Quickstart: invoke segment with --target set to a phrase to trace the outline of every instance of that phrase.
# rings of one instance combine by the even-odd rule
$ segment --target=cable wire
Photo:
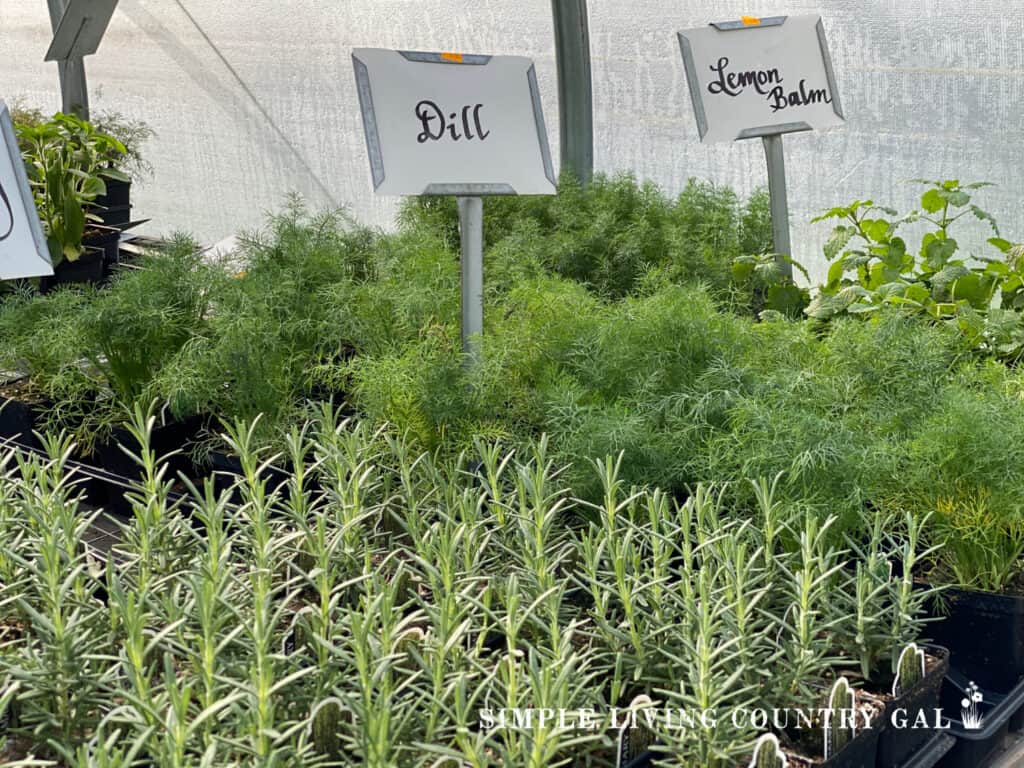
[[[303,168],[310,176],[320,190],[334,207],[342,207],[290,139],[278,125],[256,95],[203,28],[185,6],[182,0],[175,0],[175,2],[210,48],[218,58],[280,139],[298,160]]]

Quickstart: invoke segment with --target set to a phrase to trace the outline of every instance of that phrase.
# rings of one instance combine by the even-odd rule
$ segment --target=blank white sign
[[[53,271],[46,242],[31,192],[8,108],[0,101],[0,196],[0,280],[5,280],[53,275]]]
[[[700,137],[703,142],[732,141],[737,139],[806,130],[822,130],[840,125],[844,122],[823,27],[819,15],[755,19],[715,24],[678,33]]]
[[[412,195],[555,194],[556,184],[533,62],[526,57],[404,52],[382,49],[360,48],[352,52],[374,188],[380,195]]]
[[[45,57],[45,61],[60,61],[95,54],[106,31],[119,0],[68,0],[50,46]]]

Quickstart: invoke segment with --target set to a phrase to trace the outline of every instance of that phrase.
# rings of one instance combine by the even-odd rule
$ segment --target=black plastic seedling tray
[[[939,768],[983,768],[987,763],[1002,747],[1009,730],[1010,719],[1024,707],[1024,679],[1004,695],[981,690],[983,698],[977,709],[982,716],[981,727],[972,729],[966,727],[960,718],[961,704],[968,683],[961,674],[951,671],[943,684],[941,704],[949,723],[948,734],[955,737],[956,744],[939,764]]]
[[[929,722],[933,722],[935,710],[939,707],[941,687],[949,669],[949,650],[936,646],[924,646],[927,653],[938,661],[919,684],[903,696],[888,703],[881,724],[876,768],[895,768],[911,761],[932,737],[935,730],[908,727],[896,728],[892,723],[894,711],[901,709],[908,724],[916,723],[921,716]]]
[[[984,690],[1003,693],[1024,675],[1024,597],[989,593],[953,588],[943,589],[940,601],[936,601],[932,608],[933,615],[943,617],[929,625],[927,631],[934,643],[950,650],[950,666],[959,671]]]
[[[957,744],[956,738],[948,733],[939,731],[934,733],[925,743],[921,745],[916,753],[900,765],[896,768],[934,768]]]

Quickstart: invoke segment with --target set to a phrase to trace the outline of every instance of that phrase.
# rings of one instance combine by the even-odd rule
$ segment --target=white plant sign
[[[533,62],[525,57],[412,52],[359,47],[352,53],[374,189],[380,195],[436,195],[555,194],[556,183]]]
[[[842,125],[844,120],[823,25],[818,15],[760,18],[749,17],[733,22],[723,22],[678,33],[701,142],[717,142],[810,130],[822,130]]]
[[[0,280],[6,280],[54,275],[49,253],[20,152],[9,111],[5,103],[0,100],[0,188]]]

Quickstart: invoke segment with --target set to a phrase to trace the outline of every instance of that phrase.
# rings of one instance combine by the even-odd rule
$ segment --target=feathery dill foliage
[[[308,396],[351,399],[357,390],[371,413],[387,412],[404,428],[411,428],[425,445],[448,443],[441,436],[454,435],[456,452],[473,432],[519,439],[540,434],[544,427],[544,385],[565,378],[557,366],[593,341],[609,348],[613,344],[571,317],[577,308],[594,321],[631,310],[615,302],[671,288],[673,281],[703,280],[725,297],[731,258],[743,245],[763,241],[759,196],[744,210],[732,191],[695,181],[673,202],[653,187],[624,176],[600,180],[585,191],[569,180],[555,198],[495,199],[488,204],[487,333],[498,335],[479,391],[469,396],[455,389],[463,384],[456,333],[459,315],[457,224],[451,201],[422,201],[404,208],[402,231],[386,235],[359,227],[342,214],[310,215],[296,199],[261,232],[243,237],[239,255],[228,263],[210,263],[184,238],[115,279],[109,290],[68,289],[37,298],[10,296],[0,306],[0,365],[27,373],[33,387],[53,402],[47,426],[74,430],[79,442],[89,447],[110,433],[124,404],[159,398],[176,418],[210,415],[227,420],[261,418],[260,439],[280,445],[289,424],[305,410]],[[421,386],[431,393],[428,401],[416,393]]]
[[[0,454],[0,704],[11,708],[8,754],[55,760],[66,766],[192,765],[416,767],[455,763],[543,768],[560,765],[612,766],[614,735],[604,729],[579,732],[547,719],[507,728],[479,727],[507,708],[596,709],[627,706],[639,697],[685,709],[820,703],[816,688],[859,662],[854,623],[832,597],[849,591],[848,551],[821,546],[834,517],[821,522],[778,495],[778,482],[757,482],[747,521],[724,506],[722,488],[700,485],[684,504],[659,491],[632,491],[622,478],[622,457],[592,463],[601,500],[579,501],[543,439],[514,454],[480,440],[472,453],[448,461],[323,406],[315,420],[290,430],[286,443],[293,470],[286,485],[268,487],[265,463],[274,459],[256,441],[257,424],[239,422],[224,431],[243,468],[234,488],[217,495],[209,479],[172,502],[168,471],[149,446],[153,416],[138,407],[130,416],[140,470],[121,542],[107,563],[98,562],[82,539],[86,525],[74,472],[67,469],[68,438],[51,438],[48,458]],[[874,621],[871,652],[879,667],[920,631],[920,596],[873,569],[862,608]],[[659,750],[684,765],[730,766],[749,753],[758,733],[725,721],[717,730],[658,731]],[[918,544],[879,512],[876,557],[901,562],[912,579]]]
[[[770,251],[771,229],[765,193],[759,190],[744,204],[731,189],[693,178],[674,201],[649,182],[639,184],[629,173],[611,177],[598,175],[585,190],[571,174],[561,178],[558,194],[551,197],[489,198],[484,208],[484,235],[488,274],[496,270],[499,282],[532,266],[585,284],[603,297],[618,298],[640,290],[652,271],[671,281],[702,282],[723,293],[727,292],[732,261],[740,255]],[[458,215],[454,200],[413,197],[404,203],[399,220],[408,231],[434,231],[451,249],[458,246]]]
[[[26,373],[35,392],[54,404],[46,412],[46,428],[75,430],[88,444],[122,418],[124,406],[142,398],[156,376],[190,340],[204,332],[209,305],[210,287],[218,272],[203,262],[196,243],[180,237],[163,250],[143,256],[136,269],[119,272],[108,291],[82,287],[67,287],[45,296],[22,295],[0,304],[0,368]]]
[[[1024,421],[1019,373],[999,363],[979,360],[954,328],[884,307],[869,319],[838,317],[826,327],[770,315],[755,323],[749,312],[757,300],[729,281],[730,254],[762,248],[767,231],[764,196],[756,195],[743,207],[730,191],[693,181],[675,201],[624,176],[580,189],[570,181],[554,198],[488,200],[483,365],[473,370],[463,365],[459,337],[459,270],[451,201],[423,200],[404,207],[402,230],[389,235],[360,228],[342,214],[311,215],[294,202],[262,232],[245,238],[237,264],[207,264],[186,241],[149,259],[144,270],[120,276],[109,291],[64,290],[36,298],[15,294],[0,303],[0,368],[25,371],[37,392],[52,401],[48,426],[73,428],[80,443],[92,443],[119,420],[124,401],[158,399],[178,418],[200,415],[228,421],[260,419],[256,439],[277,452],[315,400],[334,400],[412,440],[417,447],[455,457],[482,437],[516,448],[548,434],[550,456],[566,469],[577,496],[597,500],[601,491],[587,463],[592,457],[626,452],[620,472],[629,485],[658,486],[682,498],[693,484],[785,474],[779,493],[840,519],[837,530],[860,520],[866,503],[922,514],[980,493],[998,508],[1014,509],[1021,482]],[[729,502],[750,505],[750,490],[734,481]],[[214,429],[192,448],[228,448]]]
[[[280,428],[299,412],[303,396],[311,390],[311,370],[321,359],[336,360],[346,355],[347,339],[343,328],[335,327],[333,314],[323,308],[325,294],[342,286],[346,290],[370,278],[375,267],[370,255],[377,236],[354,225],[341,214],[308,215],[297,200],[292,202],[285,212],[271,220],[268,233],[254,233],[243,238],[236,264],[213,266],[209,286],[209,308],[203,330],[191,336],[178,355],[154,378],[146,393],[167,400],[177,417],[211,413],[229,420],[252,419],[261,414],[267,427]]]

